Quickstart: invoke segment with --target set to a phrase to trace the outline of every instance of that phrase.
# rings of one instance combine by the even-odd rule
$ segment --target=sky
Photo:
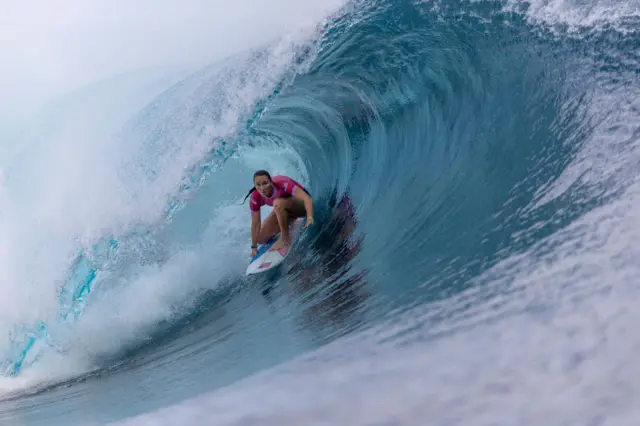
[[[187,66],[200,64],[259,44],[302,25],[318,21],[327,11],[334,10],[345,0],[134,0],[0,0],[0,124],[27,117],[46,103],[73,90],[118,74],[159,66]]]

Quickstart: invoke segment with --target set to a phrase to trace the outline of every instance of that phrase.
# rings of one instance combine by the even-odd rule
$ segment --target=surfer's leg
[[[260,233],[258,237],[258,244],[263,244],[279,232],[279,225],[275,211],[271,211],[267,217],[262,223],[260,229]]]
[[[286,209],[287,209],[291,218],[298,218],[306,216],[306,209],[303,201],[292,197],[287,199]]]
[[[290,198],[282,198],[275,200],[273,210],[276,215],[280,231],[280,237],[272,247],[272,250],[276,250],[285,246],[291,245],[291,237],[289,233],[289,218],[296,218],[305,216],[306,210],[302,201],[292,197]]]
[[[277,199],[274,203],[274,211],[277,217],[277,221],[280,229],[280,237],[272,247],[273,250],[276,250],[290,244],[289,227],[289,213],[286,207],[287,201],[290,199]]]

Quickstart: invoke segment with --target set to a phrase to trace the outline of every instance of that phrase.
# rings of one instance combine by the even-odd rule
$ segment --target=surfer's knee
[[[281,198],[274,200],[273,207],[273,208],[276,212],[283,213],[286,208],[286,200]]]

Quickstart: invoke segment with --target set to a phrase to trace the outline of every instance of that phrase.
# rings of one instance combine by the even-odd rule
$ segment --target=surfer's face
[[[267,176],[257,176],[254,180],[254,184],[256,189],[264,196],[269,197],[273,192],[273,187],[272,183]]]

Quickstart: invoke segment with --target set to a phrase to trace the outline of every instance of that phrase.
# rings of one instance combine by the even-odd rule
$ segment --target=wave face
[[[183,424],[208,420],[212,424],[421,424],[427,414],[434,424],[491,424],[509,419],[520,424],[604,422],[615,417],[622,424],[637,424],[633,355],[639,339],[623,331],[635,324],[637,300],[637,170],[640,133],[640,43],[638,5],[632,1],[609,9],[609,3],[360,1],[348,4],[316,28],[229,58],[191,75],[158,80],[153,90],[125,98],[130,107],[108,138],[91,127],[93,146],[69,142],[65,131],[40,158],[20,157],[15,164],[28,165],[40,191],[24,197],[19,166],[6,165],[3,222],[6,286],[13,307],[3,314],[6,393],[0,411],[3,420],[36,424]],[[246,280],[249,233],[248,205],[242,203],[254,170],[263,168],[301,180],[315,198],[316,224],[298,239],[284,267],[275,274]],[[49,182],[56,171],[64,178]]]

